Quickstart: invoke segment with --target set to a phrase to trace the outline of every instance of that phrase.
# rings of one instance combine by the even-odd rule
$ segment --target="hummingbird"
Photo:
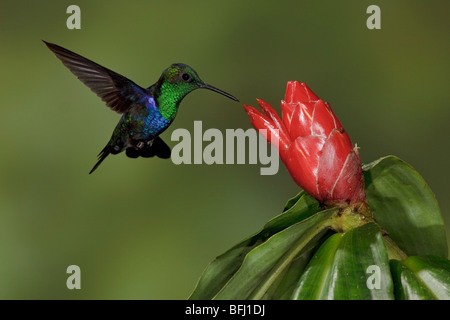
[[[232,95],[202,81],[194,69],[184,63],[174,63],[163,71],[158,81],[147,88],[143,88],[127,78],[80,55],[55,44],[43,41],[46,45],[76,77],[101,98],[108,107],[122,115],[112,134],[110,140],[98,155],[98,160],[89,174],[93,173],[108,155],[114,155],[125,151],[127,156],[131,158],[136,158],[140,156],[146,158],[156,156],[163,159],[170,159],[171,151],[169,146],[161,139],[160,134],[166,130],[175,119],[180,103],[186,95],[197,89],[207,89],[223,95],[235,101],[240,101]]]

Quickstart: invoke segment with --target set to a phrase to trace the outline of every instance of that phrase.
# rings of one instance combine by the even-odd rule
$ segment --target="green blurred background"
[[[364,163],[392,153],[413,165],[423,176],[436,194],[447,226],[450,231],[449,163],[450,78],[449,1],[134,1],[98,1],[1,1],[0,6],[0,142],[0,299],[184,299],[190,294],[203,270],[213,258],[261,228],[265,222],[280,212],[287,199],[300,191],[282,165],[276,176],[260,176],[260,165],[175,165],[170,161],[158,159],[127,159],[124,154],[109,157],[94,175],[87,175],[120,116],[106,108],[99,98],[74,77],[42,43],[41,39],[62,45],[126,76],[143,86],[148,86],[157,80],[162,70],[175,61],[192,65],[204,80],[238,97],[240,105],[206,90],[196,91],[184,100],[174,124],[161,136],[172,146],[171,133],[177,128],[193,129],[193,120],[203,120],[203,129],[249,128],[250,124],[241,103],[256,105],[256,98],[262,98],[278,109],[288,80],[304,81],[324,100],[330,102],[354,142],[358,144]],[[382,30],[368,30],[366,8],[376,3],[381,7]],[[81,7],[81,30],[68,30],[66,7],[75,3]],[[73,263],[81,267],[81,290],[68,290],[66,268]]]

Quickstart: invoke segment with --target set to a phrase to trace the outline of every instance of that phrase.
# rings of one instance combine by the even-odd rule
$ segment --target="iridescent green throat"
[[[191,86],[187,86],[186,84],[172,84],[167,82],[163,82],[160,87],[159,93],[156,100],[158,105],[159,111],[164,118],[168,120],[173,121],[175,117],[178,110],[179,105],[183,98],[189,93],[195,89]]]

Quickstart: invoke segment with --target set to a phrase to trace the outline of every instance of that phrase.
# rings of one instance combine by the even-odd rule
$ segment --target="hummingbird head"
[[[181,63],[171,64],[171,66],[165,70],[164,70],[158,82],[160,86],[161,93],[172,97],[179,102],[189,93],[199,88],[208,89],[221,94],[233,100],[238,101],[238,99],[231,95],[221,90],[202,81],[195,70],[189,66]]]

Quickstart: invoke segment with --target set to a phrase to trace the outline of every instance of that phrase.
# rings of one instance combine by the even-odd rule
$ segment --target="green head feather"
[[[157,100],[160,112],[167,119],[173,120],[175,116],[180,103],[185,96],[194,90],[199,88],[205,84],[199,77],[197,73],[190,67],[184,64],[179,63],[177,64],[173,64],[163,72],[157,84],[159,87],[157,94]]]
[[[159,110],[163,117],[172,121],[175,117],[180,103],[185,96],[196,89],[201,88],[208,89],[224,95],[233,100],[238,101],[235,97],[225,92],[203,82],[200,78],[195,70],[187,65],[180,63],[173,64],[163,72],[159,80],[155,85],[155,95]]]

